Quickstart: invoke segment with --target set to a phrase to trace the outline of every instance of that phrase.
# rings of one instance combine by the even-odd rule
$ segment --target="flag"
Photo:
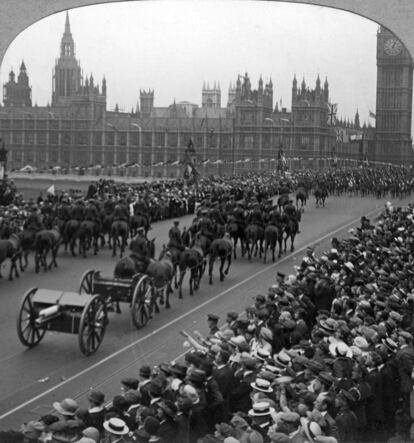
[[[342,132],[339,128],[335,130],[336,136],[336,141],[338,142],[342,142],[343,140],[343,134]]]
[[[53,183],[47,190],[46,192],[49,194],[54,195],[55,195],[55,187]]]
[[[332,126],[336,123],[337,105],[338,104],[328,104],[328,117],[327,121],[328,125]]]
[[[175,166],[180,164],[180,161],[178,160],[175,161],[170,164],[173,166]]]
[[[369,117],[376,119],[376,114],[370,110],[369,111]]]

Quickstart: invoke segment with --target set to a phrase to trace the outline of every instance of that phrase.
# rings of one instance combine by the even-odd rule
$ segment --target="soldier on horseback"
[[[148,215],[148,210],[149,210],[148,206],[146,202],[142,197],[143,196],[139,195],[138,198],[133,205],[133,211],[134,215],[140,215],[144,217],[146,219],[148,228],[150,225],[150,221]]]
[[[214,230],[213,225],[211,220],[208,216],[208,210],[205,209],[201,211],[201,216],[199,224],[200,228],[200,234],[203,235],[212,241],[214,238]]]
[[[134,254],[140,258],[144,258],[148,256],[149,254],[148,245],[148,241],[145,236],[145,230],[143,227],[139,227],[137,231],[137,236],[132,240],[130,244],[130,248],[133,254]]]
[[[300,215],[293,203],[293,200],[289,200],[288,204],[285,206],[284,213],[288,221],[290,220],[294,222],[295,224],[297,233],[299,233],[299,219]]]
[[[72,207],[70,214],[70,218],[74,220],[76,220],[80,222],[84,220],[85,212],[84,204],[82,199],[78,199]]]
[[[245,213],[243,205],[239,201],[233,211],[233,214],[235,218],[236,223],[242,227],[243,229],[245,225]]]
[[[24,226],[25,229],[37,232],[43,229],[43,225],[41,221],[40,215],[39,215],[37,206],[32,206],[30,215],[28,217],[27,221]]]
[[[262,211],[260,210],[260,206],[258,202],[253,204],[253,207],[247,218],[247,223],[250,224],[254,224],[264,229],[264,223]]]
[[[274,205],[269,213],[269,219],[268,224],[276,226],[280,226],[282,222],[282,216],[278,209],[277,204],[275,207]]]
[[[179,220],[175,220],[173,223],[173,227],[171,227],[168,233],[169,237],[169,242],[167,246],[169,248],[175,248],[181,251],[183,251],[185,248],[183,244],[182,238],[182,234],[179,227],[178,228],[179,222]]]
[[[125,221],[129,227],[129,213],[128,208],[123,199],[122,199],[115,205],[114,214],[114,222],[119,221]]]
[[[115,202],[114,202],[112,194],[109,194],[107,199],[104,204],[104,210],[106,215],[112,215],[114,211],[115,207]]]

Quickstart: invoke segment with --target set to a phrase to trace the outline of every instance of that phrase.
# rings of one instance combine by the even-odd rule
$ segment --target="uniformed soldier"
[[[131,240],[130,245],[130,250],[135,254],[140,257],[147,257],[148,255],[148,242],[146,238],[145,237],[145,230],[143,227],[139,227],[137,231],[137,236],[133,239]]]
[[[72,207],[71,212],[71,219],[76,220],[80,222],[84,220],[85,212],[84,204],[82,199],[78,199],[74,204]]]
[[[293,200],[289,200],[288,204],[285,206],[284,213],[288,219],[294,221],[296,226],[297,232],[299,232],[299,225],[298,216],[299,216],[298,212],[293,203]]]
[[[185,248],[183,244],[182,238],[182,234],[179,227],[179,220],[175,220],[173,223],[173,227],[171,227],[168,233],[169,237],[169,242],[167,246],[170,248],[173,247],[183,251]]]
[[[114,221],[125,221],[129,226],[129,213],[127,205],[126,205],[124,200],[121,199],[115,206],[114,213]]]
[[[32,206],[31,208],[31,212],[28,217],[25,227],[26,229],[35,231],[35,232],[39,231],[44,228],[43,227],[41,221],[39,213],[38,215],[38,210],[37,206]]]
[[[263,228],[264,228],[264,224],[262,210],[261,212],[259,203],[254,203],[253,208],[250,213],[247,219],[247,223],[255,224]]]

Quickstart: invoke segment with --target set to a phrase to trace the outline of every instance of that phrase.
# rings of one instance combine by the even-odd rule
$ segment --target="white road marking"
[[[281,259],[276,262],[266,266],[259,271],[206,301],[167,323],[154,331],[122,348],[89,367],[75,374],[63,381],[8,411],[0,416],[1,420],[20,410],[70,382],[99,367],[108,361],[156,334],[185,318],[231,291],[262,274],[266,272],[273,267],[280,265],[280,264],[305,250],[309,245],[314,245],[360,221],[360,216],[321,237],[318,238],[317,242],[310,242],[303,246],[293,253]],[[378,207],[365,215],[370,215],[383,209]]]

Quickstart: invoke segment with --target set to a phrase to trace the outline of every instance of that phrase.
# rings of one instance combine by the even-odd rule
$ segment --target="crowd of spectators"
[[[191,348],[181,362],[161,363],[156,367],[143,366],[128,378],[120,380],[120,393],[109,400],[102,391],[91,389],[87,403],[68,398],[53,404],[53,412],[23,425],[21,432],[0,432],[0,441],[61,442],[95,443],[100,442],[150,442],[179,443],[218,442],[233,443],[290,442],[294,443],[317,442],[335,443],[374,442],[399,443],[413,441],[414,428],[413,379],[414,353],[413,343],[414,309],[414,205],[397,208],[388,203],[375,225],[363,216],[360,225],[344,240],[332,239],[330,249],[317,254],[310,247],[292,275],[277,273],[274,285],[255,297],[254,304],[241,313],[229,312],[223,322],[215,313],[208,316],[210,333],[204,337],[182,332]]]

